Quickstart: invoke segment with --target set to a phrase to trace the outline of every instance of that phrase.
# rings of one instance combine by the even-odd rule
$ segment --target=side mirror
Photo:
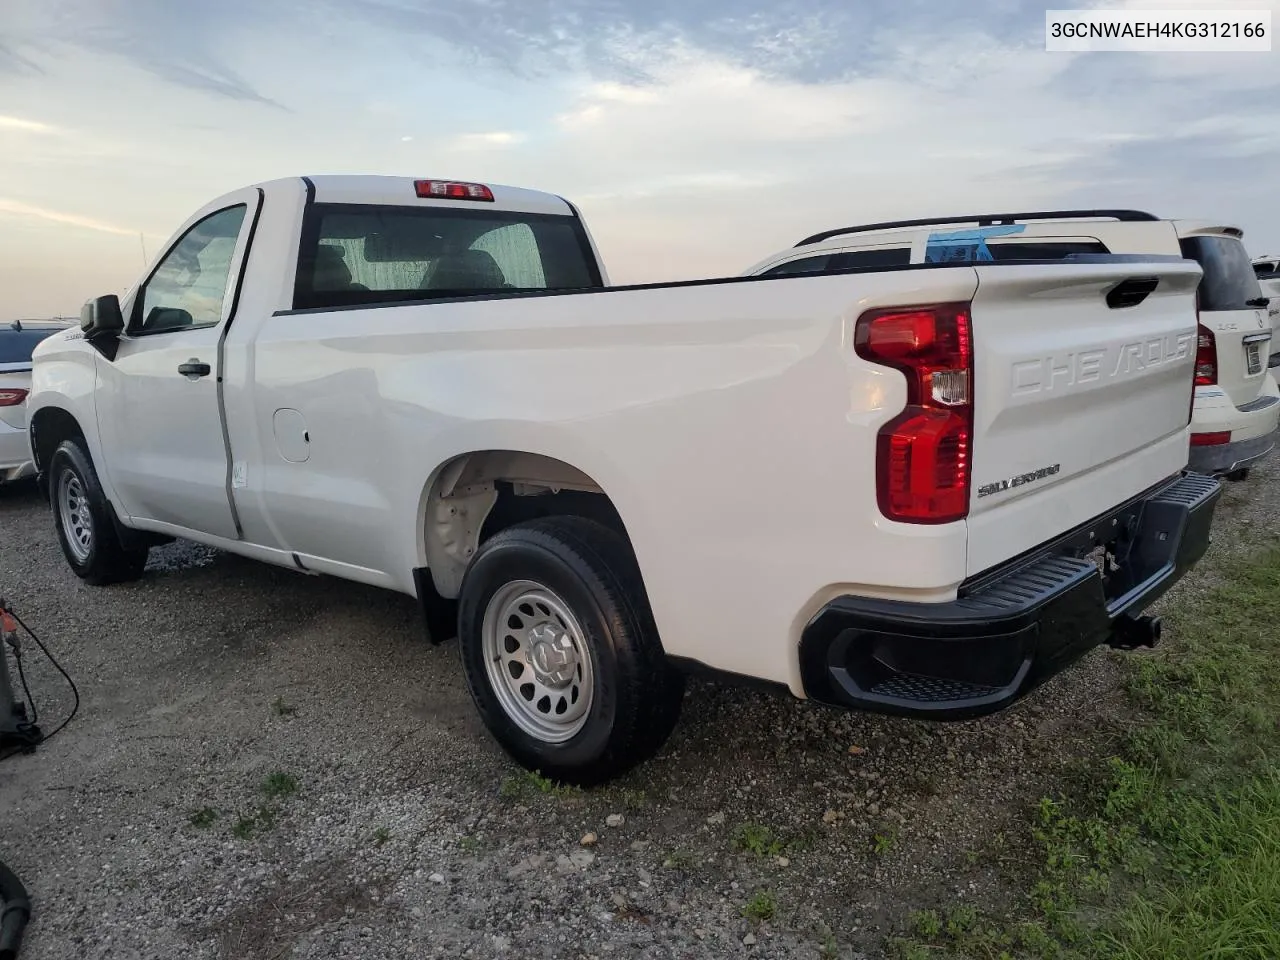
[[[80,318],[80,325],[86,339],[109,361],[114,360],[119,343],[119,336],[124,330],[124,321],[117,295],[106,295],[88,301],[82,308]]]
[[[123,331],[124,323],[117,295],[107,295],[89,300],[82,308],[80,316],[80,326],[88,339],[104,336],[118,335]]]

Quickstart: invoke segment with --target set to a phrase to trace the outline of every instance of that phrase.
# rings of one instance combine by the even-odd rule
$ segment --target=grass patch
[[[894,827],[883,832],[878,832],[873,835],[872,840],[872,848],[875,855],[883,857],[889,854],[895,848],[898,838],[898,832]]]
[[[506,800],[526,800],[539,795],[548,795],[563,799],[579,796],[583,791],[580,787],[560,784],[542,775],[537,771],[524,771],[519,774],[510,776],[504,779],[499,788],[499,798]]]
[[[692,869],[696,863],[696,859],[693,853],[683,848],[678,848],[669,852],[662,862],[664,868],[677,870],[686,872]]]
[[[281,697],[277,697],[272,704],[272,711],[275,716],[280,717],[286,717],[294,715],[297,711],[296,707],[288,703]]]
[[[260,785],[260,791],[267,800],[250,813],[242,814],[231,828],[232,835],[239,839],[246,840],[258,833],[274,829],[280,813],[280,808],[270,801],[278,801],[292,796],[298,792],[300,785],[297,778],[287,773],[277,771],[267,776]],[[384,830],[375,831],[375,843],[378,835]]]
[[[835,960],[839,955],[839,944],[833,931],[828,927],[824,925],[821,932],[821,941],[818,948],[820,960]]]
[[[374,830],[372,839],[375,846],[381,846],[390,841],[392,835],[390,830],[385,827],[379,827]]]
[[[929,939],[935,938],[942,932],[943,924],[941,919],[934,909],[913,912],[909,919],[909,925],[914,933],[922,938]]]
[[[631,811],[638,811],[644,809],[649,802],[647,793],[644,789],[628,788],[620,791],[619,795],[619,799],[623,807]]]
[[[191,813],[188,818],[191,825],[199,829],[205,829],[210,827],[218,820],[218,811],[210,807],[204,807]]]
[[[742,916],[751,921],[759,923],[773,920],[777,916],[778,905],[775,895],[770,891],[763,890],[755,893],[742,909]]]
[[[747,852],[763,857],[780,855],[785,848],[785,844],[769,826],[753,822],[741,823],[735,830],[732,839],[733,848],[740,852]]]
[[[811,832],[804,832],[792,835],[782,835],[767,825],[755,822],[743,822],[734,829],[731,839],[732,848],[738,852],[748,853],[761,857],[772,857],[803,852],[812,849],[815,835]]]
[[[261,786],[262,793],[269,799],[278,799],[294,795],[299,790],[299,782],[297,778],[287,773],[281,772],[274,772],[265,778]]]
[[[258,833],[268,831],[274,828],[277,822],[279,812],[277,808],[269,804],[262,804],[253,812],[241,815],[233,826],[231,833],[238,839],[246,840]]]
[[[991,921],[976,915],[921,923],[918,914],[899,949],[922,947],[935,957],[1019,955],[1118,960],[1200,960],[1209,956],[1259,960],[1280,955],[1280,550],[1276,547],[1217,571],[1221,586],[1198,598],[1175,596],[1165,617],[1176,629],[1177,641],[1154,654],[1125,657],[1127,690],[1142,719],[1124,738],[1115,756],[1091,773],[1091,783],[1067,796],[1044,797],[1033,811],[1031,829],[1042,859],[1035,882],[1019,911]]]

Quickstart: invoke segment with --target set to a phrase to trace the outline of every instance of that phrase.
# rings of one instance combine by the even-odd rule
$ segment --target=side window
[[[198,222],[174,245],[140,291],[130,327],[131,334],[143,335],[214,325],[221,321],[223,302],[227,291],[233,253],[247,209],[243,204],[214,213]]]
[[[1094,241],[1057,241],[1047,240],[1040,242],[1003,242],[993,241],[988,243],[988,248],[994,261],[1033,260],[1049,260],[1062,259],[1071,255],[1108,254],[1109,250],[1103,243]]]
[[[842,270],[891,267],[909,265],[911,261],[911,251],[909,247],[885,248],[846,252],[835,255],[828,266],[827,270]]]
[[[828,262],[832,259],[830,254],[787,261],[763,272],[762,276],[790,275],[812,273],[819,273],[827,268]]]

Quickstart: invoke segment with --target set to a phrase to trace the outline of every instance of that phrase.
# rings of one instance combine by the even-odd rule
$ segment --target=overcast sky
[[[76,313],[87,296],[123,291],[182,220],[217,194],[263,179],[312,173],[378,173],[491,181],[554,191],[580,203],[616,283],[731,274],[819,229],[872,220],[1059,206],[1137,206],[1167,217],[1208,217],[1241,225],[1251,254],[1280,252],[1280,52],[1253,54],[1072,54],[1044,52],[1044,2],[913,0],[497,0],[0,0],[0,318]],[[1105,6],[1273,9],[1277,3],[1159,0]]]

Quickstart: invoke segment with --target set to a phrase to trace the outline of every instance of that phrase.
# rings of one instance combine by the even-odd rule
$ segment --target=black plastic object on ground
[[[16,960],[20,948],[22,937],[30,916],[30,903],[27,892],[20,880],[4,863],[0,861],[0,960]]]
[[[3,621],[4,614],[0,613],[0,757],[4,756],[8,750],[29,751],[42,741],[42,732],[27,715],[25,705],[16,699],[9,674],[5,646],[9,639],[7,625]],[[0,612],[4,608],[4,601],[0,598]]]

